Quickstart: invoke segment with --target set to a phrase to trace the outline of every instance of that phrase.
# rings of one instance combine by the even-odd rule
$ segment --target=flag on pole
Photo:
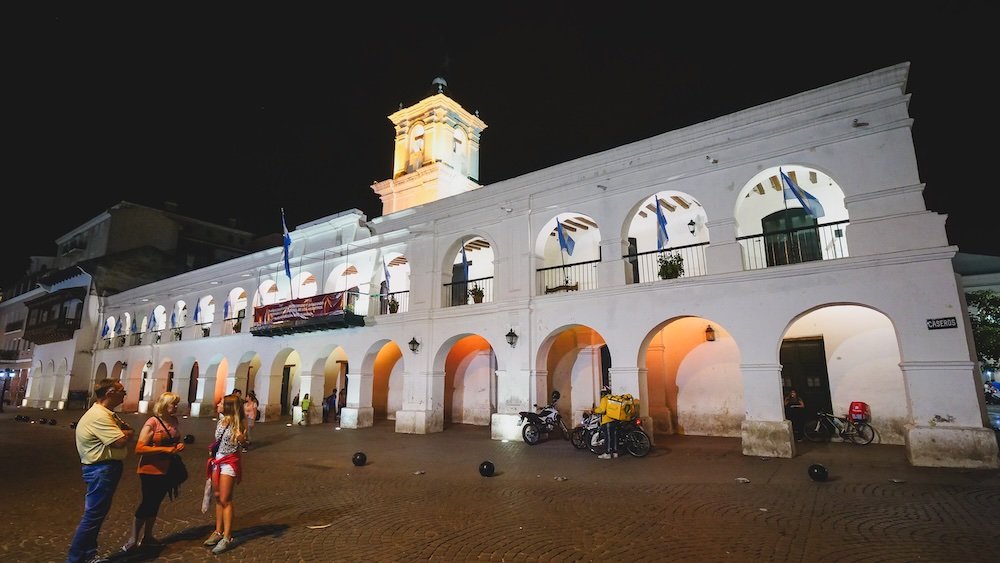
[[[382,259],[383,263],[384,277],[386,284],[386,289],[388,292],[390,285],[390,274],[384,259],[384,256]]]
[[[105,338],[107,335],[109,331],[109,326],[106,322],[102,330],[101,337],[101,338]]]
[[[195,323],[198,323],[200,314],[200,301],[196,303],[193,319]]]
[[[469,281],[469,264],[466,253],[464,240],[461,249],[462,265],[463,269],[464,281]]]
[[[129,331],[133,334],[138,332],[137,328],[136,317],[133,317],[132,320],[131,327],[131,331]]]
[[[114,330],[116,336],[121,335],[122,333],[122,319],[123,318],[119,317],[116,322]]]
[[[171,328],[176,328],[176,312],[172,312],[171,315],[170,320],[170,324]]]
[[[286,275],[290,281],[291,277],[289,259],[289,255],[291,243],[291,238],[286,225],[283,208],[281,207],[283,236],[284,258],[284,266]]]
[[[812,195],[800,187],[787,175],[779,167],[779,173],[783,182],[783,194],[784,200],[797,200],[808,214],[816,218],[824,216],[825,212],[819,201]]]
[[[147,330],[151,332],[152,331],[153,331],[156,325],[155,320],[155,314],[151,314],[149,318],[148,326]]]
[[[570,236],[565,234],[559,220],[557,218],[557,235],[559,244],[561,249],[566,251],[568,255],[572,256],[573,251],[575,247],[575,242]]]
[[[657,229],[657,244],[658,250],[662,251],[667,245],[669,241],[667,230],[667,223],[662,211],[659,198],[658,196],[655,197],[656,203]]]
[[[223,313],[223,318],[225,319],[229,317],[229,309],[230,303],[228,299],[224,302]]]

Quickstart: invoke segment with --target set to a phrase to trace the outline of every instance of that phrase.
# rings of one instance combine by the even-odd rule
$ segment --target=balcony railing
[[[195,335],[202,338],[209,337],[211,333],[211,322],[195,324]]]
[[[237,334],[241,331],[242,325],[242,317],[236,317],[234,318],[228,318],[224,320],[223,325],[222,332],[224,335],[233,334]]]
[[[846,238],[846,231],[849,221],[846,220],[827,224],[779,231],[772,233],[736,238],[742,249],[743,265],[744,270],[762,269],[773,266],[847,257],[848,253]]]
[[[707,269],[705,255],[705,249],[709,243],[698,243],[698,244],[667,248],[662,251],[652,251],[636,254],[630,254],[622,257],[632,265],[634,283],[641,283],[660,280],[659,271],[659,257],[664,254],[672,254],[679,255],[683,260],[684,273],[678,277],[702,276],[707,274]]]
[[[598,288],[598,278],[597,269],[600,259],[591,261],[543,268],[536,270],[536,277],[538,285],[537,292],[540,295],[566,291],[584,291]]]
[[[457,306],[483,302],[488,303],[494,300],[494,277],[485,277],[471,280],[448,283],[443,285],[443,297],[442,302],[445,307],[452,306]],[[483,293],[482,297],[478,299],[470,295],[469,291],[477,286]]]
[[[390,292],[383,300],[382,296],[374,296],[378,298],[378,314],[387,314],[404,313],[408,311],[409,291]],[[395,300],[395,305],[392,304]]]
[[[133,346],[142,344],[142,333],[134,333],[130,335],[130,345]]]

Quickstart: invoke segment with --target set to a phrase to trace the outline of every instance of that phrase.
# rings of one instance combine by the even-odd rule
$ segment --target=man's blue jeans
[[[113,497],[123,472],[123,465],[120,460],[89,465],[82,465],[83,480],[87,487],[84,512],[73,538],[67,558],[67,563],[85,562],[96,557],[100,529],[110,509]]]

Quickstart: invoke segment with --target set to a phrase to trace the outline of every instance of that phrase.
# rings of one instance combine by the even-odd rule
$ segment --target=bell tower
[[[371,185],[382,201],[384,215],[468,191],[478,189],[480,135],[487,126],[479,117],[466,111],[446,94],[447,82],[439,77],[432,81],[433,93],[410,107],[400,109],[388,116],[395,129],[393,177]]]

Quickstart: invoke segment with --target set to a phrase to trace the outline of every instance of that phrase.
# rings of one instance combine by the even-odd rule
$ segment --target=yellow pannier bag
[[[638,402],[629,394],[624,394],[620,395],[612,395],[608,396],[607,416],[615,420],[631,420],[637,416],[638,406]]]

